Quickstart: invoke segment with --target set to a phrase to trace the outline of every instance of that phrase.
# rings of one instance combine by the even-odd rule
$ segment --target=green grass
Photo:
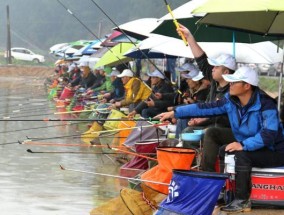
[[[266,91],[273,92],[278,92],[279,84],[279,77],[268,77],[262,76],[264,77],[260,77],[260,82],[259,80],[260,86],[260,88]]]

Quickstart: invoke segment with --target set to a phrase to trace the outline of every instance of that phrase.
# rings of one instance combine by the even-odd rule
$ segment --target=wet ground
[[[43,85],[43,79],[32,76],[15,76],[11,77],[7,75],[0,77],[0,195],[0,215],[78,215],[89,214],[90,210],[111,198],[117,196],[120,189],[120,184],[119,180],[95,175],[64,170],[60,169],[59,164],[67,168],[92,172],[99,172],[111,174],[117,174],[119,165],[104,155],[83,154],[92,152],[92,149],[77,147],[65,147],[20,145],[17,140],[27,140],[26,136],[43,138],[52,137],[58,137],[73,134],[80,132],[77,125],[70,125],[51,127],[54,125],[61,125],[65,122],[21,121],[16,120],[27,120],[32,119],[39,120],[46,117],[53,118],[58,117],[52,114],[56,111],[53,102],[47,101]],[[69,143],[67,142],[77,143],[81,142],[79,138],[72,139],[60,138],[56,138],[45,142]],[[50,153],[27,153],[26,149],[30,149],[34,152],[42,152],[49,151]],[[79,152],[79,154],[69,153],[53,153],[54,152],[71,152]],[[33,129],[39,127],[47,127],[49,128]],[[45,115],[50,112],[52,115]],[[7,121],[3,121],[3,116]]]

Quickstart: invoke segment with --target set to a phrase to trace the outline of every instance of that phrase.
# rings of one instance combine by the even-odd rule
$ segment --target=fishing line
[[[109,20],[115,25],[117,29],[122,32],[135,47],[135,48],[141,52],[144,57],[146,57],[146,58],[150,64],[152,64],[155,68],[157,70],[162,74],[165,80],[172,84],[172,83],[169,78],[165,76],[165,75],[147,55],[134,43],[131,39],[110,17],[94,0],[91,0],[92,3],[95,4],[95,5]],[[182,93],[178,88],[177,91],[178,94],[182,94]],[[153,89],[149,87],[152,91],[152,94],[154,94]],[[147,83],[146,86],[148,86]]]
[[[163,72],[160,71],[160,70],[148,56],[136,45],[138,44],[135,44],[127,34],[117,25],[103,9],[93,0],[90,1],[94,4],[95,4],[95,5],[109,20],[115,25],[118,30],[119,28],[119,31],[123,33],[130,42],[134,45],[136,49],[140,51],[143,56],[146,57],[146,58],[150,64],[152,64],[155,68],[157,70],[163,75],[165,79],[171,83],[169,79],[165,76]]]
[[[24,115],[10,116],[6,116],[2,117],[3,120],[0,119],[0,121],[2,121],[8,119],[12,119],[12,120],[16,118],[29,117],[37,116],[50,115],[54,115],[54,113],[52,112],[50,113],[44,113],[40,114],[28,115]],[[22,121],[20,119],[16,121]]]
[[[161,126],[167,125],[166,123],[162,123],[160,124],[156,124],[144,126],[125,128],[119,129],[107,130],[99,131],[95,131],[87,133],[83,133],[74,135],[68,135],[52,137],[44,138],[37,138],[28,137],[27,135],[27,139],[44,140],[51,139],[68,138],[80,137],[85,138],[94,138],[94,136],[88,136],[88,135],[100,133],[101,134],[111,132],[127,130],[138,129],[136,128],[140,129],[141,127],[144,128],[150,127]]]
[[[100,38],[89,29],[77,16],[68,8],[59,0],[57,0],[60,5],[71,15],[83,26],[94,36],[97,37],[95,38],[101,42],[104,42],[100,39],[102,38]],[[106,46],[107,49],[121,62],[121,64],[125,65],[127,68],[131,69],[130,66],[123,62],[110,48]]]
[[[147,180],[136,178],[127,177],[115,175],[108,174],[95,172],[92,172],[79,170],[66,168],[61,165],[60,164],[60,169],[63,170],[77,172],[89,174],[104,176],[112,177],[120,179],[132,180],[144,182],[163,185],[170,186],[168,185],[170,184],[161,182],[155,181]]]
[[[42,112],[46,111],[44,112],[49,111],[56,110],[56,108],[51,107],[47,107],[46,106],[39,108],[40,107],[35,108],[31,108],[17,109],[10,111],[8,111],[0,113],[0,115],[7,115],[7,114],[11,115],[11,114],[15,115],[23,113],[24,114],[28,113],[32,111],[33,112],[38,112],[42,111]]]
[[[65,124],[56,125],[46,126],[38,127],[30,128],[22,129],[14,130],[4,131],[0,132],[1,133],[6,133],[17,132],[22,131],[33,130],[46,128],[50,128],[62,126],[71,125],[76,125],[81,123],[79,122],[75,123],[71,123]]]
[[[120,154],[122,153],[112,152],[114,153],[108,152],[109,153],[103,152],[84,152],[68,151],[33,151],[30,149],[25,150],[30,153],[34,153],[35,155],[35,153],[48,154],[93,154],[98,155],[113,154]]]

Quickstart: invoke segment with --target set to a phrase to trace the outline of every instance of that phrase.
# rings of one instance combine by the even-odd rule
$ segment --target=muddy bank
[[[4,65],[6,66],[0,66],[0,76],[14,76],[12,77],[19,76],[30,76],[43,77],[41,78],[47,77],[53,74],[54,69],[53,67],[39,66],[28,66],[18,65],[20,66],[12,65],[8,65],[10,66]]]

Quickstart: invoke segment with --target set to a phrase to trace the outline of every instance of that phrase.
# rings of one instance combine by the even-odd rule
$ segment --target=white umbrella
[[[149,36],[150,32],[154,30],[159,24],[158,19],[156,18],[141,18],[143,19],[139,19],[128,22],[118,26],[120,28],[114,28],[114,30],[121,31],[121,30],[130,36],[141,40],[146,38]]]
[[[58,43],[60,44],[56,44],[51,47],[50,48],[50,53],[53,53],[57,51],[58,50],[63,49],[61,48],[66,47],[70,44],[66,43]]]
[[[237,62],[242,63],[252,63],[273,64],[278,63],[282,61],[283,51],[277,47],[274,43],[266,41],[266,42],[255,43],[251,44],[241,43],[235,43],[235,48],[236,50],[235,55]],[[149,54],[158,53],[162,53],[166,55],[189,58],[194,58],[193,54],[189,48],[185,46],[182,40],[164,36],[154,35],[144,40],[138,44],[139,49],[135,48],[125,54],[136,51],[144,50],[149,49]],[[232,54],[233,47],[233,43],[221,42],[200,42],[199,44],[202,48],[207,54],[209,58],[214,58],[223,53]]]

